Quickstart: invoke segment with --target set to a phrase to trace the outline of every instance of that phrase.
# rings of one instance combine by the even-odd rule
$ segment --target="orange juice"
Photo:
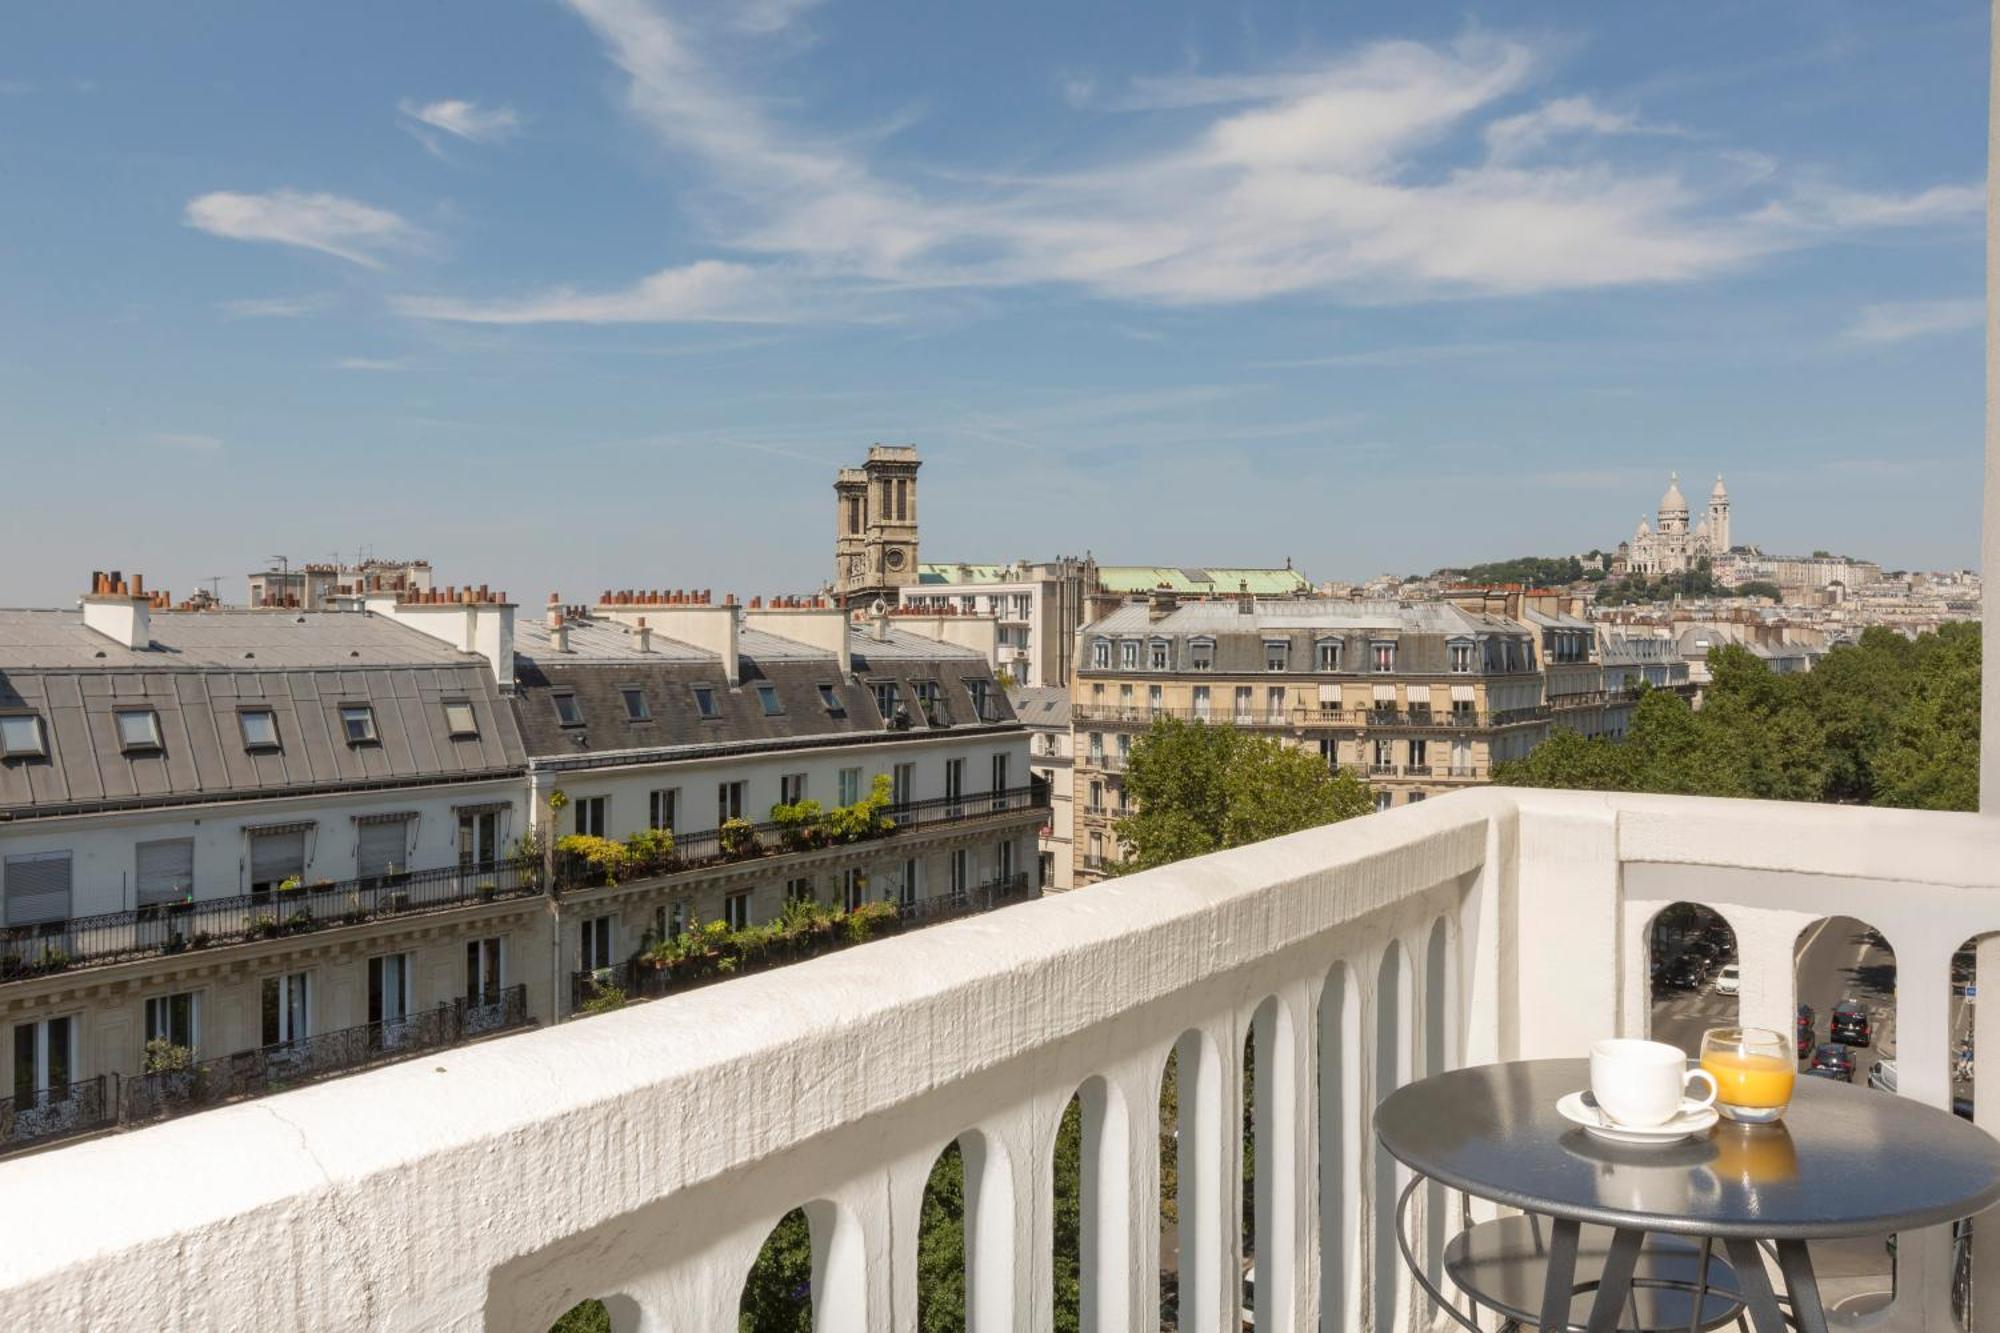
[[[1724,1050],[1707,1050],[1702,1056],[1701,1067],[1715,1079],[1718,1089],[1717,1102],[1728,1106],[1759,1110],[1781,1108],[1789,1103],[1796,1075],[1794,1064],[1780,1056]]]

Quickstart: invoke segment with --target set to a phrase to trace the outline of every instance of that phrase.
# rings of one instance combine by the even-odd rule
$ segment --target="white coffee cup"
[[[1675,1045],[1635,1039],[1606,1039],[1593,1043],[1590,1055],[1590,1085],[1597,1104],[1614,1123],[1638,1129],[1663,1125],[1681,1112],[1685,1101],[1694,1100],[1697,1106],[1712,1105],[1719,1091],[1713,1077],[1699,1068],[1689,1069],[1687,1055]],[[1697,1078],[1708,1084],[1705,1098],[1690,1099],[1687,1086]]]

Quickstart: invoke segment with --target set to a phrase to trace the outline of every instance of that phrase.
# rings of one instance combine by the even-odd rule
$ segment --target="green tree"
[[[922,1333],[962,1333],[966,1326],[966,1274],[964,1168],[963,1153],[955,1140],[939,1155],[928,1178],[923,1198],[918,1243],[918,1326]]]
[[[809,1225],[804,1210],[796,1208],[786,1214],[771,1231],[746,1277],[739,1307],[739,1333],[809,1333],[812,1327],[811,1298],[812,1251]]]
[[[1128,853],[1119,871],[1145,869],[1353,817],[1373,810],[1369,788],[1351,773],[1331,771],[1315,754],[1227,726],[1160,718],[1134,745],[1124,787],[1138,809],[1115,828]]]
[[[567,1312],[551,1326],[550,1333],[611,1333],[609,1311],[601,1300],[589,1299],[580,1303]]]
[[[1980,754],[1980,643],[1975,626],[1951,626],[1920,651],[1908,690],[1899,701],[1873,765],[1876,804],[1938,810],[1976,811]]]
[[[1781,587],[1774,582],[1763,580],[1749,580],[1736,585],[1734,590],[1737,595],[1745,597],[1763,597],[1775,601],[1782,601],[1783,593]]]

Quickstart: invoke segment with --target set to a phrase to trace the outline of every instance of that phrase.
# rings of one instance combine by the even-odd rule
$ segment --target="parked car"
[[[1851,1082],[1854,1070],[1854,1063],[1848,1047],[1834,1043],[1827,1043],[1817,1047],[1813,1052],[1806,1072],[1814,1076]]]
[[[1714,989],[1719,994],[1729,996],[1738,996],[1740,985],[1740,965],[1734,962],[1723,964],[1715,978]]]
[[[1670,989],[1687,990],[1698,990],[1706,980],[1707,970],[1699,956],[1691,954],[1684,954],[1669,965],[1665,975],[1666,984]]]
[[[1829,1036],[1831,1040],[1853,1047],[1865,1047],[1870,1044],[1872,1029],[1869,1011],[1858,1000],[1844,999],[1834,1006],[1830,1019]]]
[[[1799,1059],[1804,1060],[1810,1056],[1816,1041],[1815,1029],[1816,1013],[1809,1005],[1800,1004],[1797,1009],[1796,1030],[1797,1055]]]
[[[1867,1087],[1893,1093],[1897,1091],[1897,1074],[1895,1061],[1891,1059],[1883,1059],[1872,1062],[1867,1077]]]

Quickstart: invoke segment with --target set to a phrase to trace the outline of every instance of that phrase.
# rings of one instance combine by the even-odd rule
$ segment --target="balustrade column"
[[[1224,1059],[1234,1035],[1228,1026],[1221,1032],[1199,1030],[1185,1034],[1176,1047],[1178,1122],[1179,1297],[1180,1327],[1188,1333],[1233,1333],[1240,1321],[1240,1135],[1232,1097],[1240,1098],[1235,1058]]]

